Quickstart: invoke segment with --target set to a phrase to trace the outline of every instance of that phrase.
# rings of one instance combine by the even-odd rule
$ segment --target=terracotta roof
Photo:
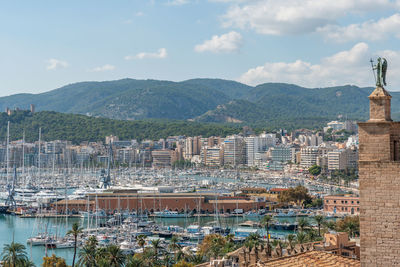
[[[270,191],[277,192],[290,190],[287,188],[272,188],[268,191],[272,192]]]
[[[331,253],[320,251],[311,251],[303,253],[277,259],[268,261],[268,262],[257,265],[260,266],[264,266],[289,267],[302,266],[329,267],[333,266],[350,267],[354,266],[359,267],[361,266],[360,261],[355,259],[348,258],[336,255]]]

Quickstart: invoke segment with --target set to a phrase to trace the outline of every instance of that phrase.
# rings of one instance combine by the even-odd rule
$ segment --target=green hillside
[[[211,110],[196,118],[197,121],[203,121],[224,122],[228,120],[244,121],[249,124],[265,124],[274,126],[280,122],[283,128],[286,124],[293,125],[293,122],[298,122],[299,126],[308,127],[320,125],[327,121],[342,118],[361,120],[367,119],[369,114],[369,104],[368,95],[372,92],[373,88],[361,88],[354,86],[343,86],[324,88],[309,89],[289,84],[270,83],[257,86],[246,94],[243,100],[236,100],[219,106],[215,109]],[[400,115],[400,92],[392,92],[392,112],[395,119]]]
[[[277,83],[267,83],[252,87],[233,81],[218,79],[195,79],[179,82],[151,80],[122,79],[122,80],[99,82],[84,82],[72,84],[41,94],[20,94],[0,98],[0,111],[7,107],[27,109],[31,103],[35,104],[37,111],[47,110],[65,113],[85,114],[97,117],[103,117],[122,120],[162,119],[175,120],[193,120],[204,122],[233,123],[275,128],[292,126],[307,127],[321,127],[326,121],[339,118],[364,119],[368,117],[368,96],[374,88],[362,88],[347,85],[335,87],[310,89],[291,84]],[[395,119],[400,115],[400,92],[393,92],[392,106]]]
[[[140,140],[147,139],[156,140],[170,136],[179,135],[195,136],[200,135],[206,137],[214,135],[219,136],[225,136],[231,134],[240,132],[240,127],[236,125],[228,125],[182,121],[157,120],[137,121],[128,121],[89,117],[84,115],[70,114],[46,111],[38,112],[32,115],[29,111],[18,111],[9,116],[3,112],[0,115],[0,140],[5,140],[6,136],[7,121],[10,121],[10,132],[11,140],[21,139],[25,130],[27,141],[32,142],[38,139],[39,128],[42,127],[42,136],[43,140],[71,140],[75,145],[83,141],[104,141],[105,136],[113,134],[124,140],[136,139]]]

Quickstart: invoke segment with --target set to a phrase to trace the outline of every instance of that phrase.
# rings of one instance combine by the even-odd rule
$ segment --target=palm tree
[[[105,259],[106,252],[106,248],[104,247],[100,247],[95,250],[95,258],[96,266],[97,266],[103,261],[107,261],[107,259]]]
[[[109,265],[109,266],[118,267],[123,266],[125,260],[125,256],[123,255],[122,251],[119,246],[115,245],[111,245],[107,247],[106,252],[106,258],[108,259]]]
[[[79,252],[79,258],[77,263],[79,267],[80,266],[93,267],[96,265],[95,252],[96,252],[95,248],[88,244],[84,245],[82,248]]]
[[[305,233],[303,232],[298,232],[296,236],[297,242],[300,244],[304,244],[306,241],[307,237]]]
[[[33,262],[29,260],[25,260],[20,266],[21,267],[36,267],[36,266]]]
[[[336,229],[336,225],[335,222],[331,221],[324,221],[322,224],[327,228],[330,230],[334,230]]]
[[[193,255],[189,257],[189,261],[192,263],[197,265],[198,264],[202,263],[204,258],[204,256],[200,254],[193,254]]]
[[[269,229],[270,225],[273,221],[273,217],[269,215],[267,215],[263,217],[261,223],[265,228],[267,232],[267,245],[268,255],[270,255],[270,240]]]
[[[298,228],[299,228],[301,232],[303,232],[305,228],[309,226],[309,222],[304,218],[300,218],[298,221]]]
[[[347,223],[346,227],[351,238],[352,236],[353,238],[354,232],[357,228],[356,224],[352,221],[351,221],[347,222]]]
[[[173,235],[170,241],[169,247],[174,253],[174,257],[176,261],[177,259],[177,251],[181,249],[181,247],[178,243],[179,240],[177,236],[175,235]]]
[[[226,243],[225,241],[224,253],[226,253],[230,252],[235,248],[234,239],[234,235],[232,234],[228,234],[225,238]]]
[[[307,239],[312,242],[313,241],[316,239],[316,235],[315,230],[311,229],[313,230],[307,232]]]
[[[105,258],[101,258],[97,260],[96,263],[96,267],[109,267],[110,265],[109,261],[107,261],[109,260]]]
[[[145,246],[146,240],[145,242],[146,236],[144,235],[138,235],[136,238],[138,244],[142,249],[143,250],[144,248],[144,244]]]
[[[295,244],[296,236],[293,234],[289,234],[287,237],[288,245],[290,249],[294,249],[293,248]]]
[[[315,222],[316,221],[318,225],[318,236],[321,236],[320,229],[321,225],[324,221],[324,216],[320,215],[316,215],[314,218]]]
[[[283,243],[279,240],[275,239],[273,242],[273,246],[276,247],[274,248],[279,250],[279,256],[282,256],[283,250]]]
[[[141,258],[133,256],[128,256],[127,260],[126,258],[126,262],[125,266],[128,267],[142,267],[144,265],[144,261]]]
[[[164,253],[163,259],[162,262],[162,266],[169,267],[173,265],[174,261],[171,256],[167,253]]]
[[[72,267],[74,267],[75,263],[76,254],[77,244],[78,236],[81,232],[82,234],[82,228],[80,228],[78,223],[74,223],[72,226],[72,229],[67,232],[67,236],[69,234],[73,235],[74,239],[74,254],[73,258]]]
[[[2,254],[2,258],[3,264],[6,264],[13,267],[20,266],[26,262],[27,260],[28,262],[27,256],[25,250],[26,249],[24,245],[19,243],[15,243],[14,241],[10,244],[5,244],[3,250]]]
[[[249,253],[249,257],[250,259],[250,254],[252,249],[254,246],[254,244],[252,240],[248,239],[247,238],[244,244],[245,247],[248,248]]]
[[[210,247],[211,255],[215,258],[217,258],[221,253],[222,246],[221,245],[221,237],[219,236],[215,236],[211,241]]]
[[[258,262],[258,250],[260,246],[261,244],[262,246],[261,238],[259,234],[255,233],[251,233],[247,238],[252,244],[253,248],[254,246],[255,252],[256,262]]]
[[[91,235],[88,239],[86,243],[86,245],[90,246],[91,247],[96,248],[98,244],[98,241],[95,236]]]
[[[161,243],[159,239],[156,239],[151,241],[151,245],[153,250],[154,256],[154,260],[153,264],[156,265],[158,264],[158,255],[159,251],[161,248]]]

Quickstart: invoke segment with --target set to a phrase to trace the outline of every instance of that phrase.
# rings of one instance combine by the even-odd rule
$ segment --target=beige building
[[[164,149],[166,150],[153,150],[152,153],[153,163],[153,167],[166,167],[171,166],[175,152],[176,151]]]
[[[357,150],[353,149],[338,149],[340,150],[336,150],[329,152],[328,153],[328,170],[332,171],[333,170],[343,170],[349,168],[356,168],[357,166],[358,154]]]
[[[202,149],[201,154],[202,163],[206,166],[215,167],[222,166],[223,164],[223,149],[218,147],[206,147]]]
[[[324,212],[334,214],[359,215],[360,211],[359,198],[358,196],[350,195],[332,195],[330,196],[325,196],[323,202],[324,208]]]
[[[347,154],[346,150],[340,149],[342,150],[337,150],[329,152],[328,153],[328,158],[327,156],[328,162],[328,170],[332,171],[333,170],[342,170],[346,169],[347,165]]]

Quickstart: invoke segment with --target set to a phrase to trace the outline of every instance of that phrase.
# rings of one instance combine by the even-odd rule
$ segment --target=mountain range
[[[238,82],[218,79],[195,79],[179,82],[152,80],[121,79],[123,80],[99,82],[83,82],[70,84],[48,92],[37,94],[17,94],[0,98],[0,109],[13,108],[27,109],[30,104],[35,104],[37,111],[55,111],[65,113],[71,113],[125,120],[161,119],[178,120],[188,120],[201,122],[240,123],[252,125],[266,125],[281,122],[283,127],[288,127],[294,123],[303,122],[309,126],[318,125],[329,120],[340,118],[358,119],[362,120],[368,117],[369,106],[367,97],[373,91],[372,87],[362,88],[350,85],[322,88],[306,88],[291,84],[279,83],[267,83],[256,86],[249,86]],[[392,111],[394,119],[400,117],[400,92],[392,92]]]

